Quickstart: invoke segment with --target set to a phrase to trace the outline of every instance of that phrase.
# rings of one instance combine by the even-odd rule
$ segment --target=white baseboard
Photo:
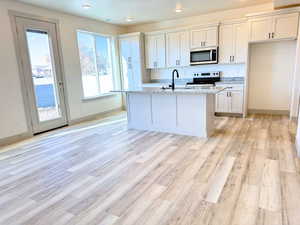
[[[27,139],[33,136],[34,135],[29,132],[25,132],[25,133],[20,134],[4,138],[1,138],[0,141],[0,146],[4,146],[16,143],[17,142]]]
[[[93,120],[98,119],[102,117],[108,116],[109,115],[113,113],[124,111],[123,107],[120,107],[118,108],[106,111],[96,114],[83,117],[77,119],[71,120],[68,122],[68,125],[74,125],[79,123]]]
[[[68,125],[72,125],[87,121],[98,119],[99,117],[103,117],[107,116],[112,113],[119,112],[123,111],[123,107],[121,107],[119,108],[103,112],[93,115],[88,116],[81,118],[69,121]],[[33,137],[33,134],[29,132],[26,132],[24,133],[0,139],[0,147],[5,146],[16,143],[23,140]]]
[[[288,115],[290,114],[289,110],[270,110],[254,109],[248,109],[248,113],[253,114],[265,114],[272,115],[270,114],[275,115]]]

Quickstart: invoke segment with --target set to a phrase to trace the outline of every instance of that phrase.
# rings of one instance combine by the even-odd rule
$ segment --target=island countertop
[[[144,87],[132,89],[117,90],[111,91],[114,92],[134,93],[140,93],[167,94],[185,94],[190,95],[209,94],[216,94],[226,89],[226,87],[217,87],[213,86],[215,87],[202,87],[192,88],[194,87],[188,88],[182,88],[184,87],[175,88],[175,90],[169,89],[165,89],[157,87]]]

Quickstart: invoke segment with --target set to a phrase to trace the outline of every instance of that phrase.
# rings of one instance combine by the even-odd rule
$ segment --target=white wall
[[[250,62],[249,85],[248,109],[267,110],[289,110],[290,104],[292,85],[292,81],[294,69],[296,48],[296,41],[280,41],[282,42],[277,42],[253,44],[250,47]]]
[[[222,77],[244,77],[245,75],[245,64],[237,64],[233,65],[225,64],[212,64],[210,65],[190,66],[187,67],[177,68],[179,72],[180,76],[180,78],[192,78],[194,73],[210,72],[215,71],[220,71]],[[168,69],[163,69],[151,70],[151,79],[171,79],[171,75],[172,71],[175,68],[170,68]]]
[[[27,128],[22,97],[19,75],[11,25],[10,22],[8,12],[9,9],[21,12],[59,20],[60,24],[61,40],[63,60],[63,64],[66,80],[67,98],[70,110],[70,119],[75,120],[90,115],[110,110],[121,106],[121,96],[108,97],[101,99],[84,102],[81,100],[83,95],[81,84],[81,77],[79,57],[78,53],[76,35],[76,30],[80,29],[107,34],[115,34],[127,32],[125,28],[79,17],[77,17],[28,5],[5,0],[0,2],[0,19],[1,23],[0,46],[0,100],[1,104],[0,115],[0,139],[20,134],[27,132]]]
[[[165,29],[177,27],[181,27],[189,25],[194,25],[210,23],[214,23],[220,21],[235,19],[239,19],[240,18],[245,17],[246,14],[255,13],[273,10],[273,3],[268,3],[249,7],[221,11],[210,13],[199,15],[197,16],[187,17],[179,19],[168,20],[160,22],[144,24],[136,25],[128,27],[128,32],[146,32]]]

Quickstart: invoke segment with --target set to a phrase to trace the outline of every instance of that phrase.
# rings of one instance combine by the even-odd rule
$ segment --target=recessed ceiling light
[[[87,9],[89,9],[93,6],[89,3],[83,3],[82,6],[82,8]]]
[[[128,22],[132,22],[133,20],[133,18],[131,17],[127,17],[126,20]]]

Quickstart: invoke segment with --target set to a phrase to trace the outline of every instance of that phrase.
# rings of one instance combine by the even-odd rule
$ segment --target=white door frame
[[[10,18],[13,35],[18,66],[21,86],[21,90],[23,99],[23,106],[25,113],[28,132],[32,137],[34,133],[31,117],[31,113],[29,107],[25,107],[29,104],[28,100],[25,79],[25,72],[23,68],[20,55],[21,55],[18,38],[17,29],[16,19],[17,17],[44,22],[49,22],[55,24],[57,37],[57,46],[59,59],[57,61],[60,67],[60,71],[62,80],[64,85],[64,98],[65,110],[67,125],[69,124],[70,113],[68,99],[67,97],[68,95],[66,87],[66,82],[64,70],[61,46],[60,34],[59,25],[59,21],[55,19],[51,19],[40,16],[33,15],[12,10],[7,10]]]

